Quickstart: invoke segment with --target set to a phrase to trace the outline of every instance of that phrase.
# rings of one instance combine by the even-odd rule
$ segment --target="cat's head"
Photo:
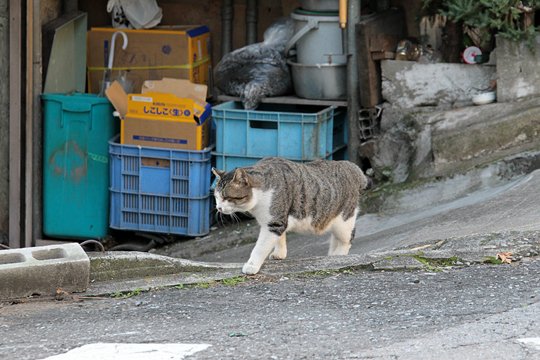
[[[217,178],[217,182],[215,187],[214,194],[216,201],[216,209],[220,212],[226,214],[231,214],[237,212],[246,212],[251,210],[255,205],[255,200],[253,194],[253,186],[251,177],[243,168],[236,168],[235,170],[228,172],[223,171],[212,168],[212,171]]]

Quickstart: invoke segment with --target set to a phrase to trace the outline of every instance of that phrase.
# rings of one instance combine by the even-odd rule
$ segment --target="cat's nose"
[[[216,205],[216,207],[217,211],[222,212],[223,211],[223,207],[220,205]]]

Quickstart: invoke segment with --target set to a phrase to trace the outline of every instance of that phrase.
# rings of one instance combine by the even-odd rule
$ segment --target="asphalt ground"
[[[256,225],[248,221],[227,229],[218,228],[208,237],[170,246],[150,254],[152,267],[140,259],[132,263],[144,265],[130,273],[129,262],[121,261],[123,274],[167,268],[174,270],[167,274],[93,281],[85,294],[60,294],[55,298],[32,298],[0,304],[0,327],[6,335],[0,343],[0,359],[39,359],[60,354],[82,345],[95,343],[194,344],[210,345],[190,356],[197,359],[467,359],[504,358],[527,359],[540,358],[539,293],[540,212],[538,206],[540,175],[537,171],[513,182],[476,193],[446,204],[404,213],[370,215],[359,218],[357,235],[350,256],[325,257],[327,241],[324,237],[289,237],[289,258],[283,261],[267,261],[258,276],[246,277],[240,274],[241,264],[249,253],[257,230]],[[192,262],[158,255],[176,255],[188,250]],[[136,259],[143,254],[132,253],[129,257]],[[214,261],[213,265],[192,261]]]
[[[540,258],[523,258],[512,264],[480,264],[413,270],[385,270],[347,269],[288,275],[262,275],[230,278],[226,281],[201,283],[103,297],[66,296],[58,300],[46,299],[30,299],[18,304],[5,304],[0,310],[0,328],[5,335],[0,344],[0,359],[43,359],[87,344],[102,343],[137,344],[205,344],[211,346],[186,359],[509,359],[540,359]]]

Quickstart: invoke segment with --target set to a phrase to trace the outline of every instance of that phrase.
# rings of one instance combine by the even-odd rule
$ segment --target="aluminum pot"
[[[346,64],[303,64],[288,60],[287,62],[291,67],[291,71],[294,89],[297,96],[308,99],[329,100],[339,100],[347,98],[346,82]]]
[[[300,4],[302,9],[310,11],[339,11],[339,0],[300,0]]]

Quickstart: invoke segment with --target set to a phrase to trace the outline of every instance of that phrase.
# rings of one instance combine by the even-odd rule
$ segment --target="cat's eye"
[[[229,197],[228,199],[232,200],[233,201],[239,201],[243,200],[247,198],[247,194],[246,196],[234,197]]]

